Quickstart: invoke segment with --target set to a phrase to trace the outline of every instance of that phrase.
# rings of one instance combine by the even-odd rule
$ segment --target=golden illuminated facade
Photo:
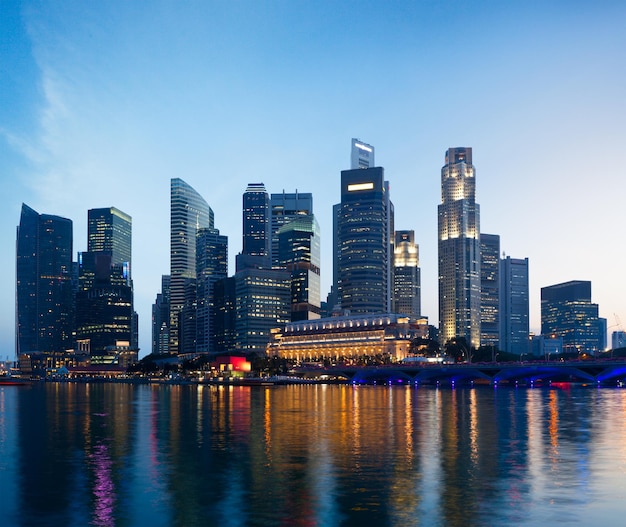
[[[428,338],[428,324],[426,319],[416,318],[391,314],[380,315],[364,315],[356,317],[343,316],[289,323],[282,330],[274,330],[267,351],[268,355],[275,356],[297,361],[313,360],[323,358],[344,359],[348,360],[366,356],[385,355],[398,362],[408,356],[412,338]]]
[[[446,153],[445,164],[442,169],[441,178],[442,201],[438,208],[439,331],[442,344],[456,337],[463,337],[474,347],[480,347],[480,313],[481,299],[479,206],[475,201],[475,170],[472,164],[472,148],[450,148]]]

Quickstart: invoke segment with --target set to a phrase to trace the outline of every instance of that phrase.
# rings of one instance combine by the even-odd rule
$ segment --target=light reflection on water
[[[43,384],[30,387],[0,387],[0,502],[3,526],[58,525],[242,526],[305,525],[316,526],[477,525],[621,525],[626,511],[626,391],[617,389],[575,388],[570,389],[448,388],[361,386],[206,387],[105,384]]]

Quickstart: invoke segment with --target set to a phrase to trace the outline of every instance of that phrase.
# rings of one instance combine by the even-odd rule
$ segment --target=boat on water
[[[0,375],[0,386],[7,386],[11,385],[18,386],[22,386],[30,384],[30,380],[8,375]]]

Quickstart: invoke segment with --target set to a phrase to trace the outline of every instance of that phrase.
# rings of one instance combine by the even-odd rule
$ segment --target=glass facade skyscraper
[[[530,331],[529,322],[529,275],[528,258],[522,259],[515,259],[508,256],[500,260],[500,317],[501,321],[500,340],[500,349],[507,352],[522,355],[530,352],[529,335]]]
[[[278,266],[285,269],[290,273],[291,281],[291,321],[316,319],[320,317],[320,245],[319,226],[313,214],[299,217],[282,226],[277,232],[278,242]]]
[[[481,305],[480,309],[481,335],[480,346],[499,346],[500,338],[500,239],[498,235],[480,233],[481,271]]]
[[[16,354],[35,352],[62,352],[73,347],[73,339],[72,335],[74,307],[72,281],[72,246],[73,226],[71,220],[57,216],[42,214],[23,204],[17,233],[16,250]]]
[[[130,273],[130,268],[132,248],[132,218],[127,214],[114,207],[93,209],[88,211],[88,252],[111,252],[112,265],[119,265],[128,264]]]
[[[297,218],[313,214],[313,199],[311,193],[285,193],[284,191],[281,193],[272,193],[270,197],[269,208],[270,206],[270,250],[272,263],[272,267],[280,266],[279,262],[278,247],[278,230],[283,226]]]
[[[236,259],[236,271],[248,268],[267,268],[271,267],[270,252],[270,231],[269,196],[263,183],[249,183],[243,195],[242,203],[243,249]]]
[[[337,285],[340,307],[355,315],[360,314],[391,313],[392,302],[393,228],[393,205],[390,200],[388,182],[384,180],[384,170],[380,167],[341,171],[341,203],[335,209],[336,233],[337,237],[338,275]]]
[[[170,325],[169,329],[170,339],[169,351],[172,353],[195,352],[195,339],[191,342],[187,339],[184,350],[180,346],[180,341],[183,335],[181,331],[181,324],[185,321],[192,326],[195,333],[195,320],[190,320],[182,314],[183,308],[192,306],[196,299],[189,296],[195,293],[196,267],[196,236],[199,229],[203,228],[214,229],[214,215],[212,210],[199,193],[183,180],[174,177],[171,181],[171,202],[170,261]]]
[[[196,240],[196,260],[197,264],[196,273],[196,352],[212,352],[217,351],[216,336],[216,324],[215,283],[228,276],[228,236],[220,235],[218,229],[199,229]]]
[[[598,305],[591,302],[591,281],[571,281],[555,285],[541,288],[541,331],[543,336],[548,337],[554,336],[563,338],[563,351],[567,353],[586,354],[594,355],[600,350],[600,338],[598,310]]]
[[[472,163],[472,148],[449,148],[441,172],[441,190],[442,200],[438,208],[438,254],[439,298],[439,333],[442,345],[455,337],[464,337],[471,346],[478,348],[480,344],[480,311],[481,299],[479,206],[475,201],[475,169]]]

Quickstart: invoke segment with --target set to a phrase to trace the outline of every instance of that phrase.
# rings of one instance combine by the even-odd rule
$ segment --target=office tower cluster
[[[389,182],[382,167],[375,164],[375,147],[363,141],[351,139],[350,167],[339,174],[339,202],[332,207],[332,286],[324,302],[321,297],[321,232],[313,208],[313,194],[299,191],[270,193],[262,182],[249,182],[242,196],[242,245],[235,259],[234,275],[228,272],[228,240],[215,226],[214,212],[202,195],[179,177],[170,180],[170,267],[152,307],[152,353],[188,356],[235,351],[261,355],[289,340],[293,356],[308,357],[323,354],[325,349],[348,350],[350,342],[362,341],[364,353],[372,353],[371,338],[387,340],[396,358],[409,354],[408,338],[436,338],[442,347],[451,342],[464,342],[467,349],[485,347],[522,356],[537,350],[529,334],[529,260],[512,258],[501,253],[500,235],[482,233],[471,147],[448,148],[441,172],[441,202],[438,206],[438,328],[430,327],[421,307],[421,279],[419,247],[414,229],[396,230]],[[16,348],[18,355],[75,353],[95,364],[125,364],[137,359],[138,327],[133,297],[131,216],[113,207],[88,210],[88,248],[72,261],[72,222],[68,219],[40,213],[23,204],[17,235],[16,273]],[[561,351],[594,354],[603,348],[606,332],[596,304],[591,303],[591,285],[587,282],[569,282],[541,289],[542,334],[534,339],[552,349],[558,340]]]
[[[138,350],[138,332],[137,315],[134,308],[131,272],[131,217],[114,207],[89,210],[87,250],[79,253],[76,263],[72,259],[73,225],[71,220],[57,216],[40,214],[23,203],[17,234],[16,255],[16,352],[18,357],[29,363],[25,370],[36,368],[46,369],[75,364],[110,364],[127,365],[136,361]]]

